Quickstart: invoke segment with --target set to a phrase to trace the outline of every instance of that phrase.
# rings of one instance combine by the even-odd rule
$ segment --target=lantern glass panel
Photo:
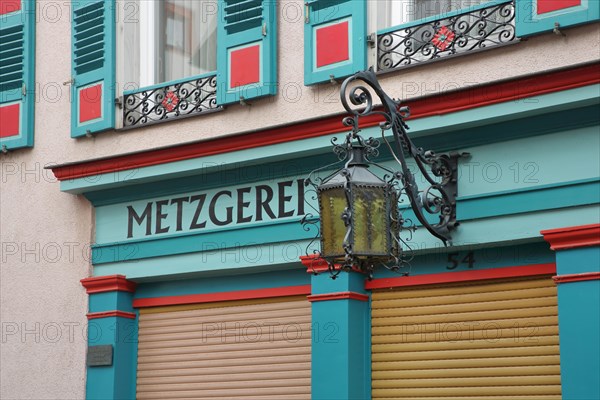
[[[386,256],[389,254],[388,243],[388,226],[387,219],[388,213],[384,187],[370,186],[355,186],[352,188],[353,202],[353,210],[352,214],[353,222],[353,253],[360,258],[365,258],[369,256]]]
[[[339,257],[345,255],[343,244],[346,234],[347,229],[341,216],[347,207],[347,200],[344,187],[327,189],[319,191],[319,201],[321,210],[322,254],[325,257]]]

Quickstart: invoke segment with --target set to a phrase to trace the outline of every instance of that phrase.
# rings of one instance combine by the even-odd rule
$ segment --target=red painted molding
[[[342,115],[335,115],[316,120],[291,124],[291,125],[181,145],[71,164],[51,168],[59,181],[161,164],[286,142],[338,133],[349,130],[341,123]],[[599,63],[559,71],[542,73],[533,76],[479,86],[442,94],[409,100],[405,104],[411,107],[411,119],[440,115],[530,97],[561,91],[593,84],[600,83],[600,72]],[[360,119],[362,128],[376,125],[382,120],[378,115]]]
[[[310,294],[311,290],[311,285],[301,285],[297,286],[291,286],[275,288],[213,293],[162,297],[133,299],[133,307],[137,308],[163,306],[214,302],[266,298],[279,297]]]
[[[577,248],[581,247],[596,246],[600,246],[600,224],[592,224],[588,225],[540,231],[546,241],[551,245],[551,250],[560,250]]]
[[[131,292],[135,292],[136,286],[135,282],[127,280],[125,276],[121,275],[112,275],[110,276],[106,276],[85,278],[80,281],[81,283],[86,289],[87,294],[117,291]]]
[[[554,282],[557,284],[567,283],[581,281],[596,280],[600,280],[600,272],[590,272],[588,273],[570,274],[555,276],[553,278]]]
[[[120,310],[111,310],[113,311],[98,312],[90,313],[86,314],[88,320],[101,318],[114,317],[119,317],[131,319],[135,319],[136,318],[136,314],[135,313],[119,311]]]
[[[319,294],[307,296],[308,301],[311,302],[327,301],[336,300],[342,300],[347,299],[363,301],[368,301],[370,296],[355,292],[347,292],[340,292],[323,294]]]
[[[461,282],[495,279],[541,275],[552,274],[556,274],[556,263],[548,263],[546,264],[537,264],[499,268],[453,272],[402,277],[374,279],[365,283],[365,289],[378,289],[398,287],[423,285],[444,283]]]
[[[319,254],[315,254],[311,255],[305,256],[300,256],[300,260],[307,269],[307,273],[314,274],[318,274],[330,271],[329,270],[329,265],[325,259],[321,258]],[[338,264],[334,264],[334,270],[339,270],[342,266]],[[353,267],[353,271],[363,273],[359,268]]]

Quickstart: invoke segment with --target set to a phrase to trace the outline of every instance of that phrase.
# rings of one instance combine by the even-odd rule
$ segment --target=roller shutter
[[[311,378],[311,307],[305,296],[282,298],[223,302],[217,303],[144,309],[140,311],[137,383],[137,399],[243,399],[247,400],[270,399],[310,399]]]
[[[414,287],[372,292],[372,399],[410,399],[421,400],[482,399],[505,400],[561,399],[556,286],[550,277],[538,277],[529,279],[477,282],[479,283]]]

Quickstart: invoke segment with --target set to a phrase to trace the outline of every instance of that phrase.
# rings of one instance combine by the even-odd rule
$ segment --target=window
[[[399,25],[442,14],[446,14],[453,11],[478,5],[490,1],[488,0],[376,0],[377,16],[377,30],[383,29]]]
[[[375,2],[372,11],[376,12],[377,44],[377,66],[379,70],[388,70],[435,60],[445,57],[486,49],[516,41],[514,25],[515,12],[512,0],[385,0]]]
[[[192,77],[216,70],[216,57],[217,15],[214,1],[182,0],[168,0],[162,1],[138,0],[137,7],[139,18],[130,18],[125,21],[123,31],[123,56],[123,81],[130,88],[143,87]]]

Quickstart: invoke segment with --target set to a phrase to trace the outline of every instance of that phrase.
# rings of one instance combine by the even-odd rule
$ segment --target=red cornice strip
[[[573,282],[581,281],[596,280],[600,280],[600,272],[589,272],[591,273],[568,274],[566,275],[554,276],[553,279],[556,284],[568,283]]]
[[[319,294],[307,296],[308,301],[311,302],[327,301],[336,300],[343,300],[347,299],[363,301],[369,301],[369,296],[364,294],[353,292],[337,292],[335,293]]]
[[[136,314],[135,313],[125,312],[117,310],[112,310],[114,311],[97,312],[91,313],[86,314],[88,320],[102,318],[115,317],[119,317],[131,319],[135,319],[136,318]]]
[[[311,285],[301,285],[297,286],[291,286],[275,288],[250,290],[189,295],[134,299],[132,307],[137,308],[163,306],[214,302],[266,298],[279,297],[310,294],[311,290]]]
[[[581,247],[596,246],[600,246],[600,224],[592,224],[588,225],[540,231],[546,241],[551,244],[551,249],[556,250],[572,249]]]
[[[434,274],[389,278],[374,279],[365,283],[365,289],[378,289],[398,287],[458,282],[518,277],[529,276],[552,274],[556,273],[556,263],[548,263],[546,264],[538,264],[479,270],[475,270]]]
[[[322,258],[317,253],[312,255],[304,256],[300,256],[300,260],[307,269],[307,273],[316,274],[327,272],[329,271],[329,266],[326,260]],[[337,263],[334,267],[335,270],[338,270],[342,267]],[[353,266],[353,270],[356,272],[363,272]]]
[[[131,292],[135,292],[136,286],[135,282],[127,280],[125,276],[121,275],[112,275],[110,276],[106,276],[85,278],[80,281],[82,285],[86,288],[86,292],[89,294],[107,292],[116,291]]]
[[[100,160],[86,161],[80,163],[52,168],[57,179],[61,181],[106,173],[114,172],[235,151],[304,139],[342,132],[349,129],[341,124],[342,116],[336,115],[312,121],[296,123],[288,126],[232,136],[223,137],[200,142],[118,156]],[[479,86],[433,96],[425,97],[405,102],[411,109],[412,119],[445,114],[560,91],[600,83],[600,72],[599,63],[570,69],[538,74],[533,76]],[[382,120],[377,115],[361,119],[361,128],[377,125]]]

